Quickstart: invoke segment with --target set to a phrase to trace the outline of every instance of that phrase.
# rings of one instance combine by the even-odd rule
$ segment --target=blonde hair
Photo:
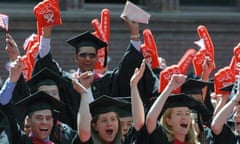
[[[173,108],[168,108],[163,114],[160,120],[160,123],[164,129],[166,134],[168,138],[169,143],[170,142],[174,141],[175,137],[174,139],[174,132],[172,126],[171,126],[168,124],[166,119],[169,118],[171,118],[171,113],[172,115]],[[197,141],[195,134],[194,133],[193,127],[191,122],[189,130],[185,137],[185,142],[188,144],[194,144],[198,143],[198,139]]]

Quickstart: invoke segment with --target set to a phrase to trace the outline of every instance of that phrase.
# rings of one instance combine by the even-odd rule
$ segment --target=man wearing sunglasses
[[[98,73],[94,71],[95,66],[98,60],[97,53],[99,49],[104,48],[106,52],[107,44],[93,35],[87,31],[79,34],[67,40],[67,43],[74,47],[75,51],[74,59],[77,67],[77,70],[70,77],[77,78],[84,87],[87,88],[88,96],[89,94],[88,101],[89,103],[98,97],[104,95],[108,95],[113,97],[126,96],[130,96],[130,87],[129,85],[131,76],[133,73],[135,68],[140,66],[142,62],[143,58],[141,51],[141,44],[139,32],[139,23],[131,21],[126,18],[125,22],[130,32],[130,41],[129,45],[121,59],[118,66],[111,71],[106,71],[103,75]],[[40,45],[39,49],[38,58],[35,64],[33,75],[42,69],[42,68],[47,67],[59,74],[68,79],[69,77],[69,73],[61,70],[56,62],[52,57],[51,52],[50,39],[52,31],[52,26],[48,27],[44,27],[40,41]],[[139,87],[142,100],[145,105],[149,104],[152,97],[157,95],[158,89],[158,79],[153,73],[150,67],[146,66],[146,69],[143,78],[139,83]],[[68,87],[71,93],[68,93],[71,108],[73,112],[77,114],[80,103],[80,97],[78,93],[73,90],[71,86]],[[106,58],[108,53],[105,53],[104,65],[106,66],[107,59]]]

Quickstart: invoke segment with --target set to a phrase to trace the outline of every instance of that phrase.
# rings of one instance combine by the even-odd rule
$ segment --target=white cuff
[[[50,51],[51,47],[50,46],[50,40],[52,39],[48,38],[45,38],[41,36],[40,39],[39,54],[40,57],[42,58],[47,55]]]

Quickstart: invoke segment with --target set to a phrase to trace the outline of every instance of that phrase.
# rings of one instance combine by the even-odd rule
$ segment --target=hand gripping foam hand
[[[160,93],[164,90],[171,78],[173,74],[181,74],[181,71],[179,67],[177,66],[179,65],[173,65],[169,66],[162,71],[160,73],[159,80],[160,78],[159,83],[159,87],[158,92]],[[181,89],[179,88],[176,89],[172,91],[173,94],[177,94],[180,93]]]
[[[141,45],[142,52],[144,57],[151,66],[152,69],[154,69],[161,66],[160,65],[158,58],[158,52],[154,37],[150,29],[145,29],[143,32],[144,42],[145,43]]]
[[[0,28],[2,28],[4,32],[8,32],[8,26],[9,20],[9,16],[5,14],[0,13]]]
[[[218,95],[223,94],[227,94],[227,92],[226,91],[222,91],[221,88],[222,88],[229,85],[234,83],[235,79],[235,75],[234,73],[228,65],[227,67],[225,67],[221,69],[216,73],[215,72],[214,79],[214,90],[217,96]]]
[[[195,49],[188,49],[185,53],[184,55],[178,63],[178,67],[180,68],[182,74],[187,74],[188,71],[192,63],[192,61],[194,57],[197,52]]]
[[[197,31],[200,39],[203,39],[204,43],[204,46],[206,50],[206,55],[210,57],[210,60],[211,58],[214,62],[214,70],[215,68],[214,53],[214,46],[211,38],[206,27],[204,25],[200,25],[197,27]]]
[[[33,10],[39,26],[42,27],[57,25],[63,24],[62,23],[62,21],[60,13],[59,4],[58,0],[44,0],[36,5]]]

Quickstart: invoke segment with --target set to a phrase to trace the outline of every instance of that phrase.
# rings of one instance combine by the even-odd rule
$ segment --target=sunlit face
[[[90,46],[86,46],[79,48],[79,52],[78,53],[75,57],[75,61],[78,67],[81,71],[82,72],[88,71],[92,71],[95,67],[97,60],[97,52],[95,48]]]
[[[238,105],[234,107],[234,113],[233,117],[236,131],[240,134],[240,105]]]
[[[28,122],[31,128],[32,132],[35,137],[40,139],[43,140],[47,139],[49,136],[53,127],[53,118],[51,110],[47,109],[45,110],[41,110],[33,112],[31,117],[28,120]]]
[[[128,131],[128,130],[132,124],[133,120],[131,116],[127,117],[124,117],[120,118],[120,122],[122,131],[122,138],[124,138],[126,134]]]
[[[191,123],[190,111],[188,107],[176,107],[172,109],[172,112],[170,117],[165,120],[167,120],[167,124],[171,126],[172,126],[173,132],[174,130],[174,135],[180,135],[184,136],[188,133]]]
[[[56,99],[60,101],[60,97],[57,85],[41,85],[40,87],[39,85],[38,91],[44,91],[45,92]]]
[[[118,132],[119,126],[117,115],[115,112],[107,112],[109,113],[100,114],[96,123],[94,124],[93,125],[94,130],[97,132],[100,138],[104,143],[108,143],[113,142]]]

